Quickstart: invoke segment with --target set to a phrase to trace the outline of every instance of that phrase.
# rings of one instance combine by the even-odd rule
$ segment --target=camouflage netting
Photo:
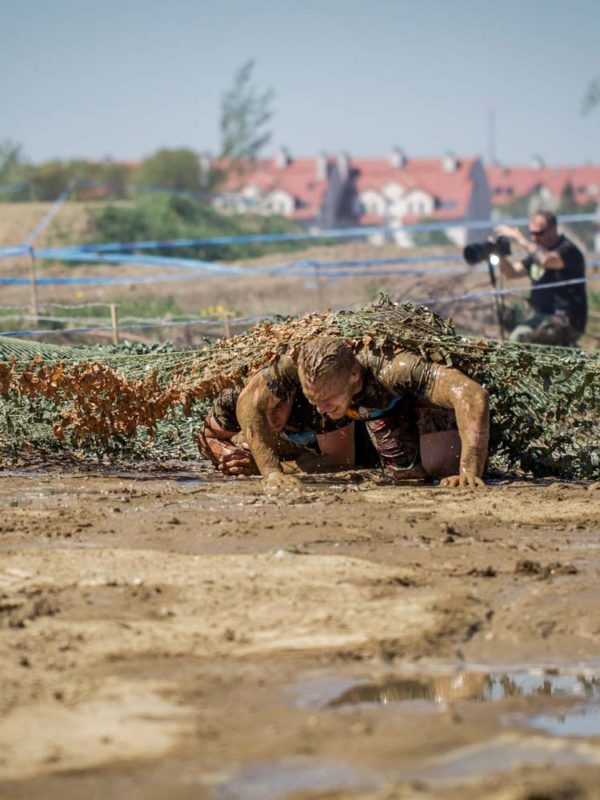
[[[311,315],[274,324],[266,322],[247,333],[207,345],[195,351],[130,353],[64,348],[0,339],[0,439],[4,459],[69,452],[85,457],[109,458],[127,462],[142,460],[160,463],[168,459],[198,459],[193,433],[220,388],[242,383],[251,372],[283,352],[294,350],[316,335],[339,335],[355,345],[392,353],[406,348],[439,363],[458,368],[488,388],[491,398],[491,464],[502,469],[515,469],[538,476],[553,475],[568,478],[600,479],[600,354],[571,349],[518,345],[459,337],[450,323],[425,308],[407,304],[393,305],[384,300],[363,310]]]

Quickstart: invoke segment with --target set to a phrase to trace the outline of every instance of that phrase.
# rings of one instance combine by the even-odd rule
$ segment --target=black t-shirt
[[[535,312],[545,314],[566,313],[573,328],[581,332],[585,329],[587,318],[587,300],[585,282],[560,286],[555,284],[585,277],[585,260],[579,248],[564,235],[559,235],[557,242],[548,250],[555,251],[561,258],[565,267],[561,269],[544,269],[534,263],[532,256],[527,257],[522,261],[534,286],[528,300]]]

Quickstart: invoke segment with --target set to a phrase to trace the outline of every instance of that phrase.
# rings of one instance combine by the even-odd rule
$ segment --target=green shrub
[[[108,205],[100,210],[92,212],[87,241],[96,243],[113,242],[157,241],[188,238],[205,238],[259,234],[298,232],[302,230],[298,225],[280,216],[238,215],[224,214],[205,204],[188,197],[173,195],[145,195],[133,205]],[[153,250],[153,254],[213,260],[231,260],[249,258],[271,252],[298,249],[304,243],[284,242],[271,243],[200,246],[189,248],[164,248]]]

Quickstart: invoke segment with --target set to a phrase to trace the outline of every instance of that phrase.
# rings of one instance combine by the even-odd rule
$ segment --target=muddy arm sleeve
[[[488,453],[489,427],[489,398],[488,391],[456,369],[439,366],[435,370],[434,382],[428,398],[433,404],[448,408],[454,409],[461,442],[460,474],[481,477],[484,471]]]
[[[258,372],[249,380],[247,385],[241,393],[237,403],[237,417],[246,441],[262,476],[265,477],[272,473],[282,473],[281,463],[277,451],[277,437],[270,427],[265,413],[270,404],[276,405],[279,399],[269,388],[262,372]]]

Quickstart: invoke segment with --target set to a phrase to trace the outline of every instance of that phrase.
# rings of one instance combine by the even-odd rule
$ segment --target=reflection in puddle
[[[528,724],[549,734],[568,737],[600,737],[600,706],[593,704],[589,704],[555,714],[541,714],[530,719]]]
[[[266,762],[249,765],[220,787],[219,794],[232,800],[275,800],[292,792],[344,790],[373,788],[378,783],[373,773],[346,764],[308,759],[290,759],[277,762]]]
[[[448,702],[465,701],[494,702],[508,698],[542,696],[569,696],[588,699],[600,699],[600,678],[569,674],[559,675],[522,671],[511,673],[490,673],[475,671],[461,671],[453,674],[422,678],[392,678],[382,682],[362,683],[346,678],[338,679],[332,678],[306,683],[298,687],[299,704],[305,706],[334,708],[349,705],[371,704],[382,705],[417,703],[436,705]]]

